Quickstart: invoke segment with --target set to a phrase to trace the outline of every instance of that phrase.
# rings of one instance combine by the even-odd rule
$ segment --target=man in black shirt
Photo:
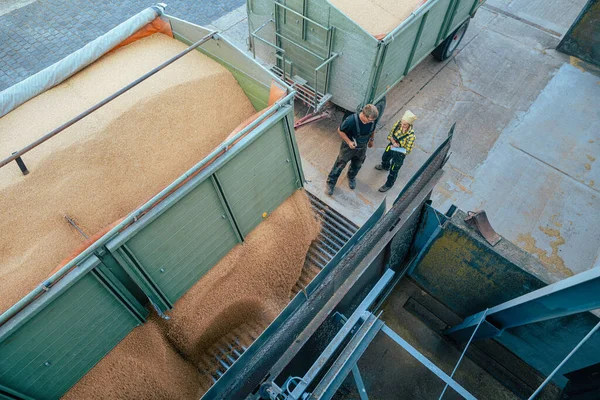
[[[330,173],[327,179],[327,194],[332,195],[339,176],[346,165],[350,160],[350,166],[347,174],[350,189],[355,189],[356,185],[355,179],[366,157],[367,148],[373,145],[375,126],[379,113],[377,108],[371,104],[367,104],[360,113],[356,113],[349,116],[343,121],[338,131],[338,133],[342,139],[341,147],[338,156]]]

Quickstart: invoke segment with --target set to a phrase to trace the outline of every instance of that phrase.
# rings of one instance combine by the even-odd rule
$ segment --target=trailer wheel
[[[443,61],[451,57],[464,37],[470,21],[468,18],[464,23],[457,28],[454,32],[434,49],[432,53],[431,53],[433,57],[439,61]]]

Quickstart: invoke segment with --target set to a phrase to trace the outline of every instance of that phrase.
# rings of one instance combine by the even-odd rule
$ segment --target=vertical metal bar
[[[357,364],[355,364],[352,369],[352,373],[358,390],[359,394],[361,400],[367,400],[369,399],[360,372]]]
[[[391,44],[380,41],[378,45],[378,50],[376,56],[375,65],[372,69],[374,72],[372,77],[372,81],[370,89],[368,91],[367,96],[363,105],[371,102],[375,98],[381,75],[385,61],[388,46]]]
[[[446,11],[446,13],[443,21],[440,27],[440,28],[436,42],[436,46],[441,43],[441,41],[445,38],[444,34],[446,29],[446,25],[448,24],[448,20],[453,13],[454,7],[458,0],[451,0]]]
[[[328,47],[328,51],[327,58],[329,59],[332,55],[333,45],[335,34],[335,27],[330,27],[327,33]],[[323,93],[325,94],[328,92],[330,80],[331,64],[328,64],[326,68],[325,85],[324,83]]]
[[[448,21],[447,25],[445,29],[444,36],[443,34],[444,39],[448,37],[449,32],[452,26],[452,23],[457,11],[459,3],[462,1],[466,1],[464,0],[456,0],[455,4],[450,17]]]
[[[564,365],[583,344],[600,328],[600,321],[592,329],[578,344],[563,360],[550,374],[546,379],[528,399],[531,400],[535,398],[542,390],[545,386],[553,377]]]
[[[424,26],[426,22],[429,12],[428,10],[428,12],[424,14],[421,20],[413,46],[403,75],[407,75],[410,70],[411,65],[414,58],[414,55],[418,47]]]
[[[469,13],[471,15],[473,15],[474,12],[477,7],[477,5],[483,0],[474,0],[474,1]]]
[[[367,295],[360,304],[344,325],[321,354],[292,392],[290,396],[291,399],[299,399],[303,392],[312,382],[319,373],[327,361],[332,357],[343,341],[360,319],[362,315],[375,301],[383,290],[391,280],[395,274],[393,270],[388,269]]]
[[[479,328],[481,324],[485,319],[486,316],[489,309],[489,308],[484,311],[484,312],[473,332],[455,366],[450,376],[452,379],[461,362],[476,333]],[[441,400],[443,397],[448,387],[448,384],[446,384],[442,392],[439,397],[439,400]]]
[[[282,53],[282,58],[283,76],[283,82],[286,83],[286,62],[285,53]]]
[[[210,176],[210,180],[222,206],[224,211],[222,218],[228,220],[239,242],[239,243],[243,243],[244,239],[243,233],[232,211],[229,206],[227,201],[226,196],[221,186],[217,177],[217,172],[216,172]]]
[[[302,18],[302,27],[301,36],[302,40],[306,40],[306,36],[307,20],[305,19],[307,18]],[[308,4],[306,0],[302,0],[302,14],[306,17],[307,17],[307,8]]]
[[[313,107],[315,111],[317,109],[318,97],[318,70],[315,69],[315,79],[314,98],[314,103]]]
[[[28,175],[29,173],[29,172],[25,164],[20,156],[15,159],[15,160],[17,164],[23,175]],[[12,155],[18,154],[17,153],[17,152],[13,152]]]

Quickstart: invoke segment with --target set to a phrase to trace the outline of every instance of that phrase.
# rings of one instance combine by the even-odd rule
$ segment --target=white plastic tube
[[[92,63],[112,49],[124,40],[159,16],[163,14],[166,4],[158,3],[142,11],[73,53],[52,65],[20,82],[0,92],[0,118],[27,101],[62,82],[74,74]]]

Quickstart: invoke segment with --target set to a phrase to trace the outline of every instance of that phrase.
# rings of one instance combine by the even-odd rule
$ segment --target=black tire
[[[470,21],[468,18],[464,23],[457,28],[454,32],[432,51],[431,55],[440,62],[446,60],[452,56],[458,47],[458,46],[464,37]]]
[[[375,104],[375,106],[378,110],[379,114],[377,119],[376,121],[376,125],[382,117],[384,113],[386,106],[386,97],[384,96],[380,101]]]

